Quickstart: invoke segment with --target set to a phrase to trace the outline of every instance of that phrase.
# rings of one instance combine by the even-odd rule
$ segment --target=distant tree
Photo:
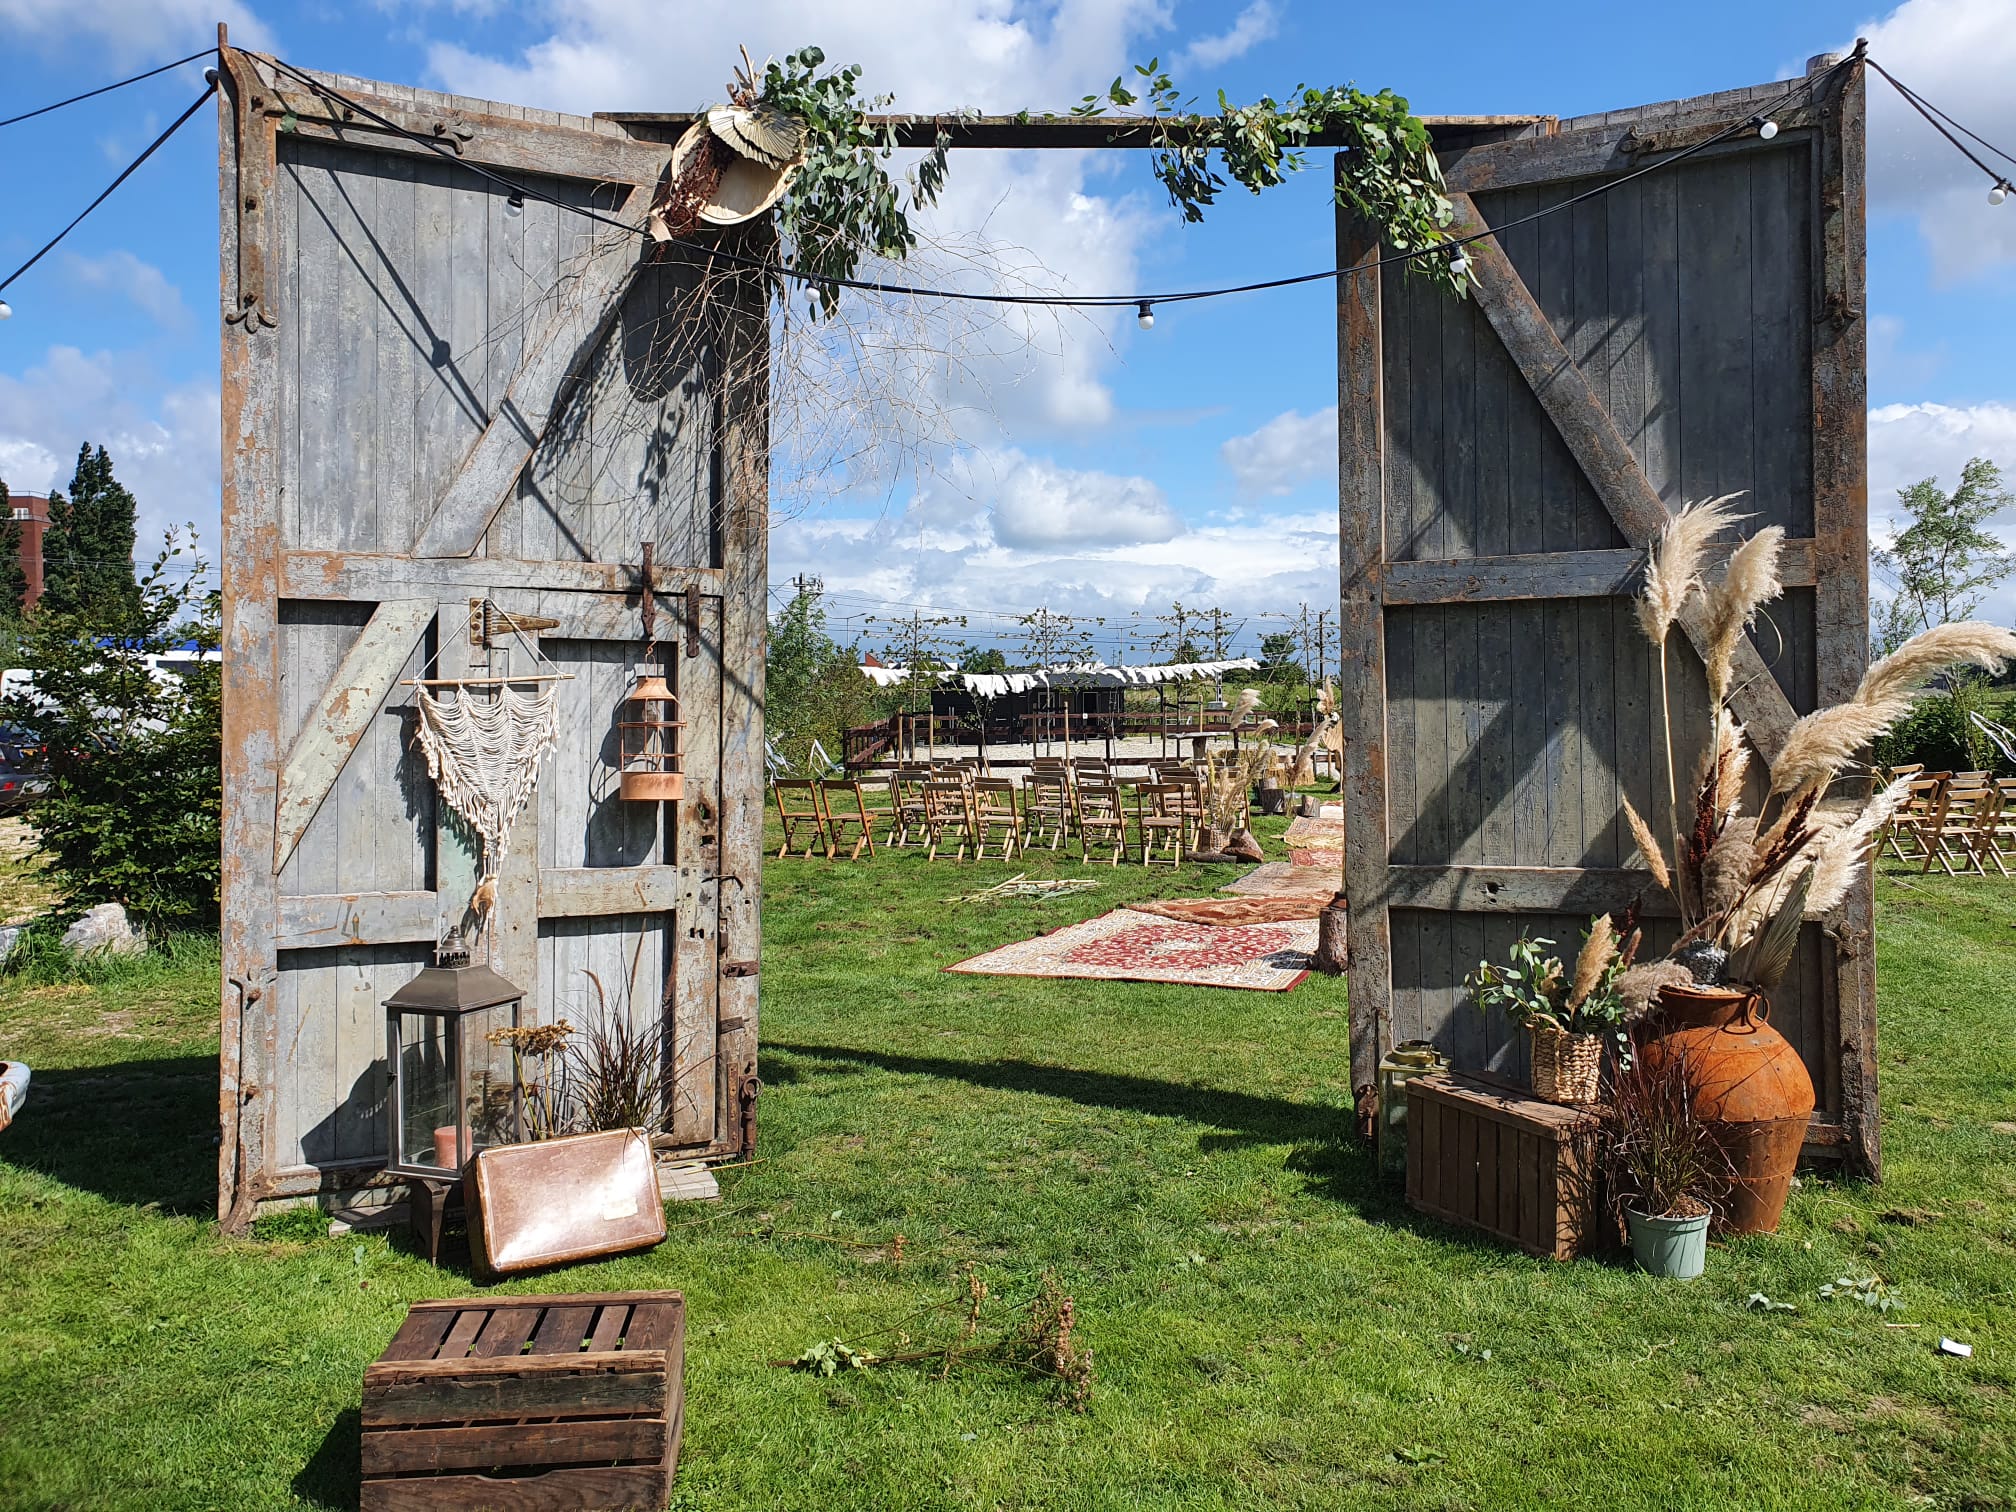
[[[23,611],[27,588],[26,576],[20,564],[22,533],[19,522],[14,519],[11,498],[5,481],[0,479],[0,620],[17,621]]]
[[[1080,665],[1097,660],[1093,632],[1095,628],[1104,624],[1103,618],[1088,619],[1049,610],[1046,606],[1017,618],[1018,631],[1024,662],[1033,669]]]
[[[114,618],[102,600],[87,613],[50,607],[47,595],[26,620],[19,655],[35,686],[5,701],[5,718],[35,731],[46,747],[50,790],[25,811],[70,908],[119,901],[153,934],[184,927],[215,928],[218,918],[221,792],[221,668],[215,660],[196,660],[179,673],[160,670],[156,658],[217,650],[221,597],[198,589],[208,564],[178,562],[182,552],[172,540],[134,587],[129,611]]]
[[[1209,618],[1209,611],[1196,611],[1175,600],[1168,615],[1154,616],[1166,628],[1150,641],[1150,650],[1162,656],[1162,665],[1175,665],[1197,662],[1204,659],[1197,646],[1194,636]]]
[[[1983,527],[2016,500],[2004,486],[2000,468],[1987,458],[1974,457],[1965,464],[1959,485],[1949,494],[1940,489],[1937,478],[1927,478],[1898,491],[1908,523],[1889,548],[1872,551],[1874,566],[1897,588],[1874,635],[1876,652],[1884,655],[1921,631],[1971,617],[1985,593],[2016,572],[2016,557],[2004,552],[2001,541]]]
[[[779,750],[803,771],[814,741],[836,760],[843,755],[845,730],[876,719],[877,689],[860,673],[858,650],[837,645],[827,634],[822,585],[810,579],[771,623],[766,665],[766,735]]]
[[[54,615],[79,616],[85,624],[115,625],[129,621],[140,612],[140,590],[133,567],[137,510],[133,496],[116,479],[105,447],[93,447],[82,445],[68,495],[53,491],[49,499],[49,524],[44,536],[44,592],[41,606]]]
[[[1261,662],[1260,677],[1271,682],[1303,684],[1308,680],[1307,671],[1297,659],[1298,639],[1294,632],[1264,634],[1261,643]]]
[[[967,646],[959,657],[957,670],[963,673],[1005,673],[1010,669],[1005,653],[998,647]]]

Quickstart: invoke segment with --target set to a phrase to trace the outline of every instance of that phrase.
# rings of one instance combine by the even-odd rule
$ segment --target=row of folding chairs
[[[874,779],[775,779],[771,785],[782,832],[778,859],[797,853],[808,859],[822,850],[829,861],[846,848],[849,860],[876,853],[875,828],[886,825],[885,847],[925,846],[928,860],[947,850],[958,860],[995,854],[1007,860],[1040,846],[1068,854],[1075,839],[1082,864],[1102,858],[1114,866],[1131,851],[1145,864],[1177,864],[1198,845],[1203,825],[1202,788],[1194,773],[1170,774],[1170,780],[1146,780],[1133,786],[1131,812],[1126,793],[1111,777],[1034,770],[1020,787],[1010,779],[957,770],[899,769]]]
[[[2002,877],[2011,875],[2009,862],[2016,859],[2016,779],[1996,779],[1987,772],[1927,772],[1921,765],[1892,768],[1888,779],[1911,778],[1906,796],[1878,844],[1904,862],[1920,861],[1922,874],[1937,866],[1948,875],[1986,874],[1991,864]]]

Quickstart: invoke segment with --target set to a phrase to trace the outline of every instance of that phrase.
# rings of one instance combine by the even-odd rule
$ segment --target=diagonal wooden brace
[[[561,285],[552,317],[528,347],[501,403],[416,539],[412,554],[418,557],[464,557],[471,556],[513,489],[528,458],[549,427],[572,377],[582,369],[616,321],[640,262],[642,209],[616,214],[639,228],[637,236],[598,226],[597,245],[577,279]],[[639,207],[650,195],[633,187],[626,204]]]
[[[1622,534],[1634,548],[1645,549],[1671,518],[1607,411],[1466,193],[1451,194],[1455,215],[1450,231],[1457,236],[1481,236],[1468,247],[1478,304]],[[1730,700],[1754,747],[1767,764],[1776,758],[1797,715],[1752,643],[1740,640],[1734,658],[1734,689]],[[1702,600],[1692,595],[1679,621],[1698,652],[1705,654],[1707,638]]]

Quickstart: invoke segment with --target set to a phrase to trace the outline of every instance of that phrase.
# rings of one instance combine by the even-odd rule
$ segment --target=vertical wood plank
[[[279,338],[255,317],[223,328],[221,399],[223,738],[226,797],[222,813],[222,1053],[220,1060],[219,1218],[229,1231],[243,1228],[272,1169],[266,1117],[274,1092],[273,1039],[277,904],[271,861],[273,817],[280,752],[276,727],[279,705],[278,553],[280,546],[279,450],[271,444],[282,403]],[[273,132],[261,114],[244,134],[255,145],[249,162],[237,162],[238,112],[251,113],[251,76],[238,53],[226,52],[219,98],[219,169],[223,203],[234,207],[248,196],[270,206],[278,194]],[[237,310],[237,217],[226,212],[220,227],[220,286],[223,308]],[[270,241],[258,253],[270,261],[276,250]]]
[[[1384,898],[1390,851],[1386,795],[1387,751],[1383,583],[1385,528],[1383,489],[1381,294],[1378,236],[1372,228],[1340,210],[1338,229],[1340,265],[1359,270],[1338,280],[1340,335],[1339,435],[1340,563],[1339,711],[1352,736],[1345,748],[1346,890],[1354,905],[1349,909],[1349,999],[1352,1088],[1354,1092],[1376,1083],[1376,1066],[1385,1049],[1393,995],[1388,917]]]

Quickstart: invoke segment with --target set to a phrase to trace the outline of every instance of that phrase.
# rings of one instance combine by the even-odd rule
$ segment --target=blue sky
[[[293,6],[233,0],[222,8],[238,40],[318,68],[569,110],[688,107],[716,99],[738,42],[758,57],[815,41],[909,108],[1059,109],[1151,53],[1176,62],[1178,82],[1205,98],[1345,80],[1403,92],[1419,111],[1575,114],[1771,80],[1864,33],[1894,70],[1983,134],[2016,150],[2016,48],[2007,0],[1917,0],[1888,11],[1818,0],[1690,5],[1682,28],[1666,8],[1559,2],[1540,12],[1452,0],[1423,11],[1290,0],[934,0],[756,0],[703,10],[640,0],[414,0]],[[1174,596],[1255,617],[1334,602],[1334,325],[1327,285],[1160,311],[1153,332],[1137,332],[1129,315],[980,338],[984,411],[941,434],[923,481],[897,476],[869,497],[801,503],[777,525],[772,579],[822,572],[843,618],[925,604],[967,611],[978,639],[1000,614],[1044,602],[1114,620],[1164,611]],[[215,546],[216,508],[215,117],[206,110],[47,260],[5,293],[16,314],[0,326],[0,477],[26,492],[65,482],[79,441],[105,441],[142,501],[146,535],[188,520]],[[2016,472],[2016,397],[2007,354],[2016,326],[2016,203],[1990,208],[1985,183],[1872,80],[1870,261],[1872,500],[1879,513],[1897,485],[1986,452]],[[931,230],[963,249],[985,235],[1041,260],[1028,279],[1090,289],[1197,286],[1322,268],[1333,257],[1324,154],[1302,180],[1259,200],[1234,192],[1201,228],[1181,225],[1136,155],[962,154]],[[12,271],[201,89],[197,65],[0,134],[0,275]],[[207,45],[218,8],[188,0],[0,0],[0,117]]]

